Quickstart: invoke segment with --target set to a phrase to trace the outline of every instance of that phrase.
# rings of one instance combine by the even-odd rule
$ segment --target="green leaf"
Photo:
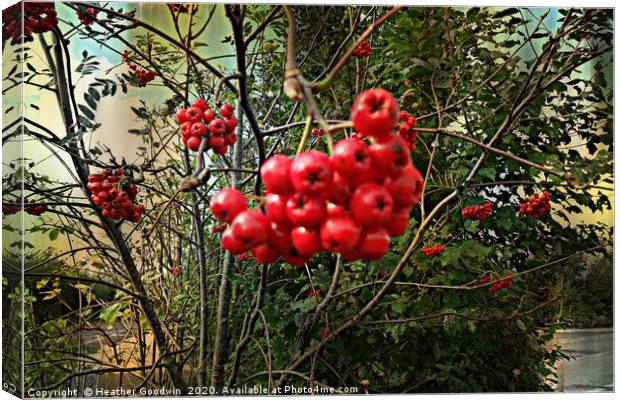
[[[120,303],[116,303],[104,308],[100,312],[100,318],[105,321],[108,328],[112,328],[116,320],[120,314],[119,311],[121,305]]]
[[[494,182],[497,172],[495,168],[487,167],[489,168],[481,168],[479,171],[479,175],[483,177],[485,177]]]
[[[87,107],[79,103],[78,108],[81,110],[85,117],[89,119],[89,120],[93,120],[95,117],[94,113]]]
[[[53,241],[57,239],[59,235],[59,231],[56,227],[55,229],[52,229],[49,234],[49,239]]]

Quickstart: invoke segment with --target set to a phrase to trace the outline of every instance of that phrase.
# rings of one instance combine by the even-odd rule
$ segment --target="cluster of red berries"
[[[24,41],[33,41],[32,33],[43,33],[52,30],[58,23],[57,14],[55,10],[53,2],[19,2],[3,10],[3,27],[2,36],[4,41],[7,37],[12,37],[12,44],[18,43],[22,36],[22,4],[24,9],[23,24],[23,37]]]
[[[550,211],[550,195],[548,191],[544,191],[542,195],[535,193],[532,197],[526,196],[523,201],[520,205],[519,212],[522,215],[530,215],[534,218],[538,219],[542,215]]]
[[[183,142],[191,151],[198,151],[203,137],[207,135],[207,146],[212,149],[214,153],[221,155],[226,154],[229,145],[233,145],[237,140],[235,129],[238,123],[238,119],[234,117],[235,109],[232,105],[227,103],[221,106],[219,110],[221,118],[218,118],[215,111],[209,107],[207,102],[203,99],[198,99],[187,109],[183,108],[179,110],[177,117],[180,127]]]
[[[440,245],[436,244],[431,246],[426,246],[422,248],[422,252],[428,257],[430,257],[437,256],[442,254],[446,248],[446,246],[444,245]]]
[[[367,40],[366,40],[360,44],[353,52],[354,57],[363,58],[370,57],[373,53],[373,51],[369,41]]]
[[[78,18],[83,25],[89,25],[95,20],[98,13],[98,11],[91,7],[87,7],[83,13],[80,11],[76,11],[76,14]]]
[[[147,70],[139,68],[136,64],[132,63],[129,57],[129,53],[126,49],[123,54],[123,61],[127,64],[134,75],[137,78],[139,87],[145,87],[150,81],[154,80],[156,75],[154,71]]]
[[[182,272],[181,268],[177,266],[173,266],[171,269],[171,273],[176,277],[177,277],[181,276]]]
[[[320,289],[315,291],[310,291],[307,296],[307,298],[314,298],[316,295],[316,297],[320,297],[322,294],[321,290]]]
[[[417,131],[414,129],[416,125],[417,121],[415,117],[409,115],[408,111],[401,111],[399,116],[399,120],[402,121],[398,129],[399,133],[405,140],[409,145],[409,148],[411,152],[415,151],[416,147],[416,143]]]
[[[335,144],[332,158],[319,151],[305,151],[293,159],[283,155],[272,156],[259,170],[267,192],[264,203],[265,213],[258,210],[248,210],[246,198],[240,191],[230,188],[223,189],[211,198],[211,209],[216,219],[231,225],[222,235],[222,246],[233,254],[240,254],[251,249],[259,263],[273,263],[281,256],[292,265],[302,265],[318,252],[325,251],[341,254],[345,261],[379,259],[387,252],[391,237],[401,235],[407,229],[411,208],[420,201],[424,178],[411,163],[411,156],[407,145],[401,137],[392,133],[399,116],[398,104],[390,93],[381,89],[370,89],[360,94],[354,103],[351,115],[354,126],[363,137],[373,137],[374,143],[369,146],[359,139],[343,139]]]
[[[167,4],[169,9],[174,12],[183,13],[188,13],[190,8],[191,4],[176,3],[170,3],[168,4]],[[194,13],[195,11],[191,12]]]
[[[325,329],[321,329],[319,332],[319,336],[322,340],[323,339],[330,336],[330,331]]]
[[[499,280],[491,284],[488,290],[489,292],[493,293],[505,287],[511,287],[511,275],[507,274],[505,278]],[[486,275],[479,280],[482,284],[489,282],[492,279],[498,279],[500,275],[492,274]]]
[[[324,135],[324,130],[321,128],[314,128],[311,130],[311,134],[314,136],[320,136]]]
[[[29,214],[33,215],[38,216],[45,212],[48,209],[46,205],[38,205],[28,199],[23,199],[23,210]],[[16,213],[22,210],[22,206],[15,204],[2,204],[2,213],[6,215],[11,215]],[[22,199],[16,199],[14,203],[22,203]]]
[[[140,204],[133,204],[137,194],[137,189],[135,185],[127,180],[123,169],[119,168],[113,171],[110,167],[97,174],[89,174],[87,188],[91,193],[90,197],[93,204],[102,207],[101,215],[104,217],[110,217],[115,220],[122,219],[128,220],[135,223],[139,221],[144,209],[144,205]]]
[[[487,201],[483,204],[470,206],[463,208],[462,213],[461,211],[462,216],[466,219],[472,219],[480,221],[484,221],[491,213],[493,208],[494,203],[490,201]]]

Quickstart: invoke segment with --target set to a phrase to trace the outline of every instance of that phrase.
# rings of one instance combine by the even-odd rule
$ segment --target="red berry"
[[[395,98],[386,90],[377,88],[373,88],[360,93],[357,97],[352,107],[351,114],[351,118],[355,129],[365,136],[381,137],[389,134],[395,126],[399,117],[399,107]]]
[[[315,151],[309,151],[301,153],[292,163],[290,174],[291,180],[296,190],[305,193],[325,193],[328,189],[332,180],[332,173],[329,159],[327,155],[321,152]]]
[[[262,244],[253,248],[252,251],[257,262],[263,264],[269,264],[273,263],[277,261],[280,256],[266,244]]]
[[[217,118],[209,122],[209,131],[215,135],[224,135],[226,132],[226,126],[223,120]]]
[[[213,195],[210,201],[210,209],[216,219],[224,223],[230,223],[240,213],[247,209],[247,201],[245,195],[239,190],[232,188],[225,188]]]
[[[412,206],[419,203],[422,193],[424,181],[420,172],[412,165],[407,165],[403,170],[401,174],[395,177],[386,178],[385,187],[390,193],[394,201],[394,206],[398,208]]]
[[[372,162],[375,169],[382,171],[384,175],[397,175],[403,168],[411,163],[411,156],[408,145],[400,135],[393,135],[385,138],[387,140],[378,141],[370,146],[369,151]]]
[[[291,193],[295,190],[289,176],[293,162],[289,157],[282,155],[275,155],[266,160],[263,164],[260,169],[261,178],[266,188],[269,193],[281,194],[286,195]]]
[[[216,117],[216,113],[211,109],[207,109],[204,113],[203,117],[205,121],[207,124],[214,120]]]
[[[319,226],[326,214],[325,204],[323,200],[301,193],[296,193],[287,199],[286,208],[288,218],[294,226],[299,226],[314,227]]]
[[[333,173],[333,180],[331,185],[327,192],[327,199],[333,203],[342,205],[347,203],[351,195],[352,191],[352,187],[350,182],[344,178],[338,173]]]
[[[237,239],[233,234],[231,228],[227,228],[223,233],[221,239],[222,248],[226,250],[235,255],[243,253],[250,248]]]
[[[200,147],[201,142],[201,138],[200,138],[196,136],[191,136],[193,137],[188,138],[186,143],[188,148],[193,151],[198,151]]]
[[[194,136],[200,137],[204,136],[207,132],[207,128],[205,124],[202,122],[197,122],[192,124],[191,129],[191,134]]]
[[[407,121],[408,117],[409,119],[409,114],[408,112],[403,110],[404,111],[400,111],[399,116],[399,120],[403,121]]]
[[[202,99],[198,99],[190,106],[198,108],[204,112],[208,109],[208,104],[206,100]]]
[[[237,118],[233,117],[230,118],[225,120],[225,123],[227,131],[230,132],[234,131],[238,123],[238,122]]]
[[[337,253],[346,253],[351,251],[356,245],[359,239],[361,230],[359,224],[347,214],[339,214],[327,218],[323,223],[320,230],[320,237],[323,248],[329,251]]]
[[[350,205],[350,209],[353,216],[361,225],[373,225],[385,223],[389,220],[393,209],[393,201],[392,197],[386,189],[378,184],[371,183],[367,183],[358,187],[355,191],[351,199]]]
[[[342,139],[335,144],[331,160],[333,168],[342,176],[349,179],[357,175],[366,173],[371,166],[371,162],[369,150],[365,143],[360,140],[354,139]]]
[[[287,208],[286,204],[287,200],[287,196],[271,193],[266,196],[265,205],[265,210],[270,219],[275,222],[279,224],[290,224],[287,214]]]
[[[225,139],[221,136],[215,135],[211,135],[208,139],[207,143],[209,147],[213,149],[217,148],[221,148],[225,146],[226,146],[226,144]]]
[[[291,239],[294,246],[299,253],[301,255],[309,258],[322,251],[321,242],[319,231],[310,229],[303,227],[295,227],[291,232]]]
[[[291,238],[291,232],[290,228],[286,225],[282,224],[278,224],[272,221],[271,224],[271,229],[270,236],[268,242],[269,246],[273,249],[281,254],[288,254],[290,251],[293,245]]]
[[[190,107],[186,110],[186,114],[188,121],[192,123],[199,122],[203,117],[204,112],[199,108],[197,107],[192,107],[194,106]]]
[[[390,218],[383,226],[386,230],[390,236],[394,237],[402,235],[406,230],[408,226],[410,210],[409,208],[394,210]]]
[[[227,103],[225,104],[223,104],[220,109],[220,114],[225,118],[230,118],[232,117],[234,112],[234,108],[231,104]]]
[[[236,216],[231,225],[232,232],[236,239],[246,246],[250,248],[257,246],[266,242],[269,238],[270,230],[270,222],[268,218],[258,210],[245,210]]]
[[[224,140],[226,145],[232,145],[236,143],[237,141],[237,134],[234,132],[227,132],[224,136]]]
[[[228,147],[225,143],[224,145],[213,147],[212,148],[212,149],[215,154],[222,155],[226,154]]]
[[[181,134],[184,138],[188,138],[192,135],[191,133],[192,123],[188,121],[185,122],[180,125],[180,130]]]
[[[181,108],[178,112],[177,115],[177,119],[179,123],[180,124],[184,124],[182,123],[188,122],[188,118],[186,112],[187,111],[185,108]]]
[[[362,231],[359,242],[357,246],[357,250],[361,259],[366,261],[377,260],[384,256],[388,249],[390,242],[390,237],[387,231],[382,226],[373,226],[371,227],[367,227]]]

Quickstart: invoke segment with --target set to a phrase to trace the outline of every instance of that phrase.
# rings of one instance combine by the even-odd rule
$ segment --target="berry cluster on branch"
[[[519,212],[522,215],[529,215],[536,219],[537,219],[542,215],[550,211],[550,195],[548,191],[544,191],[542,195],[536,193],[530,197],[528,196],[525,197],[520,205]]]
[[[488,201],[483,204],[470,206],[463,208],[462,213],[461,211],[462,216],[466,219],[471,219],[480,221],[484,221],[492,212],[494,203],[490,201]]]
[[[144,205],[135,203],[135,199],[137,195],[137,189],[134,183],[130,182],[123,169],[119,168],[115,170],[108,168],[99,173],[89,175],[87,187],[91,194],[90,198],[93,204],[102,208],[101,213],[101,217],[109,217],[116,220],[122,219],[130,221],[135,223],[139,221],[144,210]]]
[[[237,140],[235,129],[238,123],[238,119],[234,117],[235,109],[231,104],[226,103],[219,108],[220,117],[217,117],[216,112],[210,108],[206,100],[202,99],[198,99],[187,109],[183,108],[179,110],[177,117],[180,127],[183,142],[191,151],[198,151],[203,137],[207,135],[207,146],[212,149],[214,153],[221,155],[226,154],[229,146],[234,144]]]
[[[363,42],[358,46],[357,46],[353,52],[353,55],[358,58],[366,58],[372,56],[373,52],[372,48],[369,41],[367,39]]]
[[[156,75],[154,71],[139,68],[136,64],[131,62],[129,58],[129,54],[128,50],[124,50],[123,57],[124,61],[129,67],[135,77],[138,81],[138,87],[145,87],[150,81],[154,80],[155,76]]]
[[[76,10],[76,14],[78,18],[83,25],[89,25],[96,19],[98,12],[98,11],[91,7],[87,7],[84,11],[85,12],[77,11]]]
[[[293,159],[279,154],[270,158],[261,167],[260,172],[267,194],[264,200],[264,213],[259,209],[249,209],[245,195],[237,189],[224,188],[211,199],[211,210],[216,219],[230,225],[222,235],[222,247],[234,254],[241,254],[251,250],[258,262],[266,264],[275,262],[281,257],[291,264],[301,266],[316,254],[324,251],[341,254],[345,261],[379,259],[386,253],[390,244],[390,237],[399,236],[407,229],[410,211],[420,200],[423,187],[423,177],[412,164],[408,144],[398,135],[393,132],[399,117],[399,105],[390,93],[381,89],[371,89],[359,94],[352,108],[351,115],[354,126],[361,136],[371,138],[373,143],[369,146],[360,139],[346,138],[335,143],[332,156],[314,150],[303,152]]]
[[[2,36],[4,41],[10,37],[12,38],[11,44],[17,44],[22,38],[22,20],[23,22],[23,41],[28,42],[33,40],[32,34],[48,32],[57,26],[58,22],[57,15],[53,2],[19,2],[3,10],[3,25]],[[23,5],[24,14],[22,17],[22,6]]]
[[[442,254],[445,250],[447,246],[443,245],[435,244],[435,245],[423,247],[421,251],[428,257],[438,256]]]
[[[511,286],[511,275],[508,273],[505,278],[499,280],[491,284],[488,289],[489,292],[492,293],[496,292],[503,288],[507,288]],[[499,279],[500,277],[498,274],[495,273],[486,275],[479,280],[482,284],[489,282],[492,279]]]
[[[416,125],[417,121],[414,116],[410,116],[407,111],[401,111],[399,116],[399,120],[402,121],[398,129],[399,133],[405,140],[409,145],[409,148],[411,152],[415,151],[416,147],[416,143],[417,131],[414,129]]]
[[[38,216],[45,212],[48,209],[46,205],[37,205],[37,203],[28,199],[23,199],[23,209],[27,214]],[[16,213],[22,210],[22,206],[17,204],[16,205],[10,204],[2,204],[2,213],[6,215],[11,215]],[[15,200],[15,203],[22,203],[22,199],[20,198]]]

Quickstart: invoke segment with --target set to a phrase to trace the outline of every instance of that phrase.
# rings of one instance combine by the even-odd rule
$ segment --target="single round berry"
[[[381,137],[389,134],[395,126],[398,120],[400,112],[398,104],[395,98],[386,90],[377,88],[373,88],[365,91],[359,94],[354,102],[351,112],[351,118],[355,129],[365,136]]]
[[[216,113],[211,109],[206,109],[203,115],[204,121],[208,124],[213,121],[216,117]]]
[[[332,180],[332,172],[329,159],[327,155],[321,152],[315,151],[308,151],[300,154],[292,163],[290,173],[291,180],[296,190],[303,193],[325,193],[328,189]]]
[[[226,144],[225,140],[222,136],[216,135],[210,135],[207,141],[208,146],[213,149],[218,148],[220,148],[226,146]]]
[[[393,208],[393,201],[392,197],[386,189],[380,185],[373,183],[367,183],[358,187],[355,191],[351,199],[350,208],[352,216],[362,225],[375,225],[384,223],[388,221],[391,215]]]
[[[208,104],[206,100],[202,99],[198,99],[191,104],[192,107],[196,107],[202,110],[203,112],[207,110],[208,108]]]
[[[367,227],[362,231],[359,242],[356,248],[359,255],[362,260],[369,261],[376,260],[382,258],[388,250],[390,242],[390,237],[387,231],[381,226],[370,226],[372,227]]]
[[[252,252],[257,262],[264,265],[273,263],[277,261],[279,257],[279,254],[268,246],[267,244],[263,244],[252,248]]]
[[[224,135],[226,132],[226,125],[224,121],[221,119],[217,118],[208,123],[210,124],[208,126],[209,131],[215,135]]]
[[[267,159],[263,164],[260,169],[261,178],[268,192],[271,193],[287,195],[293,192],[294,188],[290,178],[290,173],[293,162],[289,157],[282,155],[276,155]]]
[[[369,150],[365,143],[360,140],[354,139],[344,139],[337,142],[334,148],[331,159],[333,168],[342,176],[349,179],[361,174],[366,173],[371,166],[371,162]]]
[[[222,248],[223,248],[231,253],[237,255],[245,252],[250,248],[244,244],[237,239],[232,232],[231,228],[227,228],[223,233],[221,239]]]
[[[321,243],[324,249],[337,253],[345,253],[351,251],[356,245],[359,239],[361,230],[360,225],[352,218],[346,214],[338,214],[327,218],[323,223],[320,230]]]
[[[207,128],[205,124],[202,122],[197,122],[192,124],[191,129],[191,134],[194,136],[200,137],[204,136],[207,132]]]
[[[287,214],[287,206],[286,204],[287,200],[287,196],[271,193],[267,195],[265,201],[265,210],[270,219],[275,222],[279,224],[290,224]]]
[[[327,198],[331,203],[342,205],[347,204],[352,192],[352,187],[350,181],[341,176],[339,173],[333,173],[333,180],[331,185],[327,192]]]
[[[255,247],[268,241],[271,228],[269,218],[257,210],[245,210],[236,216],[231,225],[232,232],[236,239],[249,248]]]
[[[200,138],[196,136],[193,136],[187,139],[187,148],[193,151],[198,151],[200,147],[201,142],[201,138]]]
[[[420,172],[412,165],[408,165],[403,170],[401,174],[395,177],[390,177],[386,179],[385,184],[386,189],[390,192],[394,201],[394,206],[398,208],[412,206],[419,203],[421,197],[424,184],[423,178]]]
[[[310,258],[322,250],[320,235],[318,230],[310,229],[301,226],[292,229],[291,234],[291,239],[295,248],[299,253],[301,255],[305,257]]]
[[[177,113],[177,120],[179,124],[184,124],[182,123],[188,122],[188,118],[186,112],[187,111],[185,108],[181,108]]]
[[[295,226],[315,227],[320,225],[326,214],[325,204],[322,199],[301,193],[296,193],[288,198],[286,205],[287,216],[291,223]]]
[[[386,230],[390,236],[394,237],[402,235],[407,229],[409,221],[410,208],[406,208],[402,209],[398,209],[393,211],[390,219],[382,225]]]
[[[193,107],[189,107],[186,111],[186,114],[188,121],[192,123],[199,122],[203,117],[204,112],[200,108],[191,106]]]
[[[408,144],[400,135],[393,135],[386,138],[373,144],[369,147],[369,151],[373,166],[376,170],[383,171],[384,175],[388,176],[395,175],[401,172],[403,168],[411,163],[411,156]]]
[[[247,209],[247,201],[245,195],[237,189],[231,188],[224,188],[215,194],[210,201],[210,208],[215,218],[219,221],[225,223],[231,223],[239,213]]]
[[[291,229],[287,225],[283,224],[278,224],[272,221],[271,224],[271,229],[270,236],[268,242],[269,246],[274,250],[283,255],[289,253],[293,245],[291,238]]]

